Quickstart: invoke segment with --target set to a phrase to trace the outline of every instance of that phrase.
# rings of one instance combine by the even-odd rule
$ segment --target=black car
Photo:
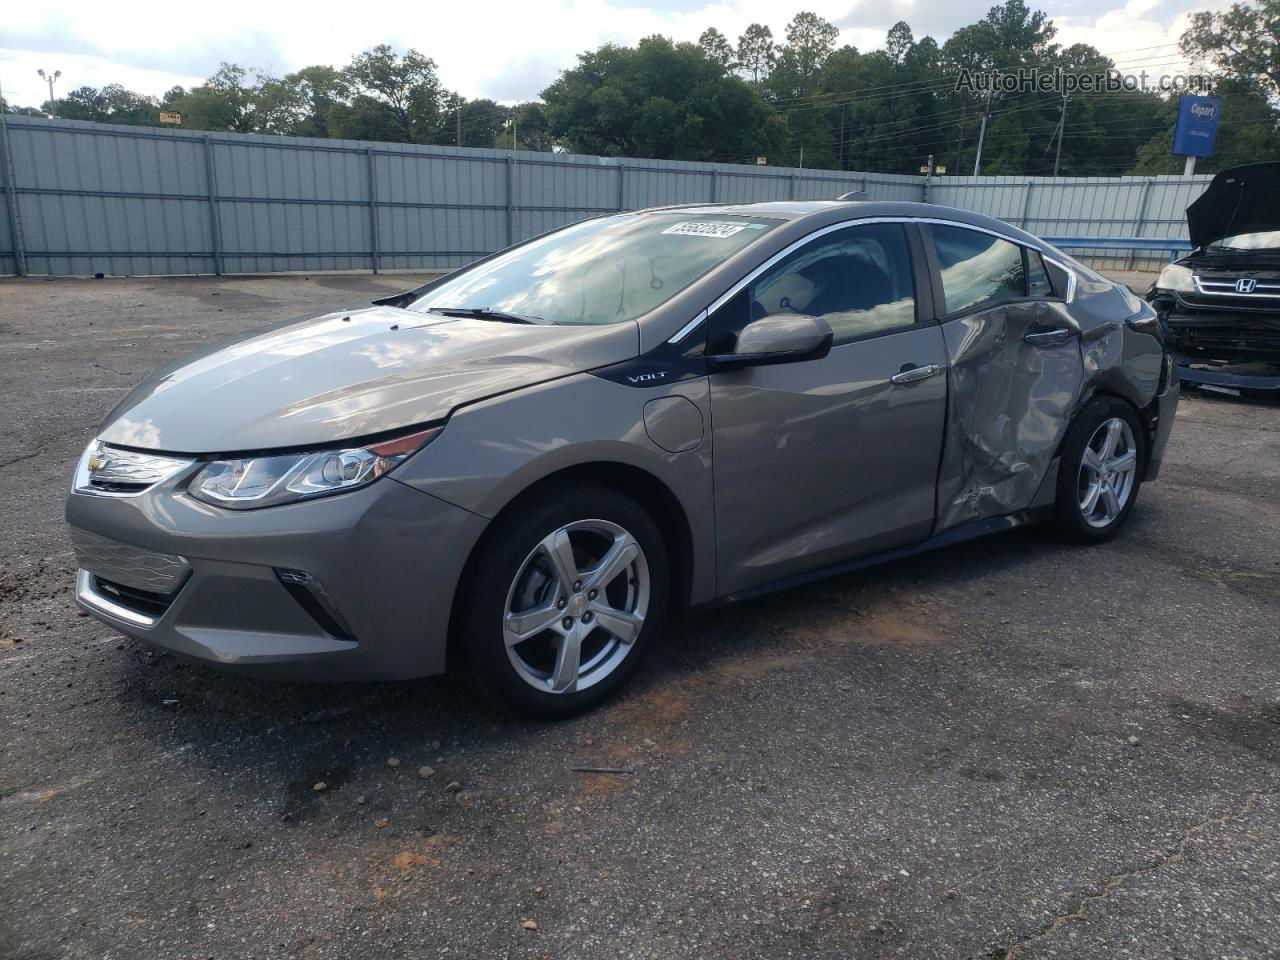
[[[1182,381],[1209,390],[1237,395],[1256,392],[1280,396],[1280,161],[1238,166],[1218,173],[1205,191],[1186,211],[1193,252],[1165,267],[1147,295],[1162,321],[1169,348],[1177,360]]]

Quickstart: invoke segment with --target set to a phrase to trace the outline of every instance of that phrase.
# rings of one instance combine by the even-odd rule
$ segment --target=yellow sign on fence
[[[181,114],[177,112],[160,111],[159,116],[159,121],[163,124],[168,124],[181,125]]]

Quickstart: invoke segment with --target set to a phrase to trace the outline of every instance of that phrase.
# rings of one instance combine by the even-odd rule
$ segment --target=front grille
[[[193,460],[123,449],[99,442],[90,445],[83,456],[77,474],[75,488],[78,492],[106,496],[134,496],[171,477],[192,464]]]
[[[173,602],[175,594],[165,594],[133,588],[126,585],[110,581],[94,575],[93,586],[97,592],[127,609],[151,618],[160,618]]]
[[[1261,298],[1267,301],[1280,300],[1280,283],[1272,280],[1253,280],[1253,289],[1247,292],[1238,289],[1238,281],[1243,280],[1250,280],[1254,278],[1225,277],[1213,278],[1194,275],[1194,281],[1197,293],[1214,298],[1228,298],[1237,304],[1253,298]]]
[[[1238,315],[1174,315],[1166,318],[1169,343],[1180,353],[1212,359],[1243,359],[1270,362],[1280,362],[1280,320]]]
[[[187,561],[180,556],[145,550],[73,526],[70,531],[73,546],[80,567],[107,581],[132,589],[154,594],[173,594],[190,571]]]

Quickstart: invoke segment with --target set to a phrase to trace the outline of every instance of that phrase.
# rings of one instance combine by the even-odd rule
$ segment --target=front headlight
[[[1176,264],[1169,264],[1162,269],[1156,284],[1157,288],[1172,291],[1184,293],[1191,293],[1195,292],[1192,269]]]
[[[266,454],[209,462],[189,483],[188,492],[197,499],[214,505],[235,509],[249,509],[315,498],[365,486],[391,470],[440,434],[443,425],[363,446],[285,454]]]

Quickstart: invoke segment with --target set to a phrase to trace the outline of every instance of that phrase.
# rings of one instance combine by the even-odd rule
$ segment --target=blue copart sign
[[[1204,157],[1213,155],[1218,124],[1222,109],[1221,102],[1218,98],[1189,95],[1180,97],[1178,114],[1173,139],[1172,151],[1173,155]]]

